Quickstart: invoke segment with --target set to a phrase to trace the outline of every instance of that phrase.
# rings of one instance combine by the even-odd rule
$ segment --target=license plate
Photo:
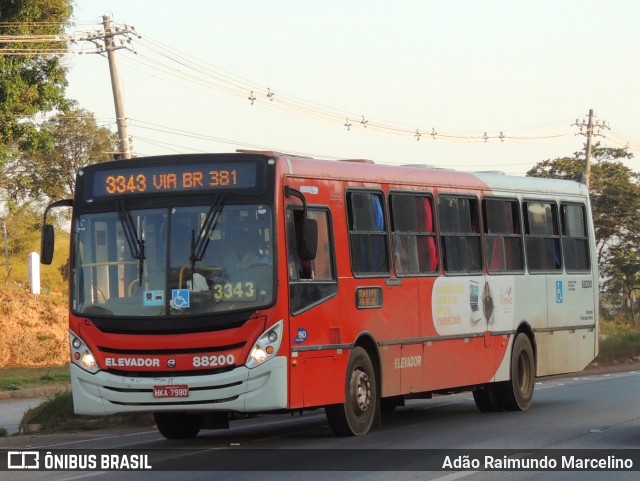
[[[153,392],[154,398],[183,398],[189,396],[189,389],[188,385],[184,384],[185,385],[161,385],[153,387]]]

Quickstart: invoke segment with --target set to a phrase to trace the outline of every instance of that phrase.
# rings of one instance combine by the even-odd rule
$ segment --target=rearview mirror
[[[50,224],[46,224],[42,226],[41,233],[41,253],[40,260],[41,264],[50,265],[52,261],[54,253],[54,226]]]
[[[59,200],[52,203],[47,206],[44,212],[43,219],[43,225],[41,231],[41,253],[40,260],[41,264],[50,265],[52,261],[54,253],[54,229],[53,225],[47,223],[47,217],[49,212],[52,208],[65,207],[73,207],[73,199],[62,199],[64,200]]]
[[[317,221],[314,219],[306,219],[305,217],[302,227],[302,235],[299,240],[298,250],[301,260],[312,260],[316,258],[317,251],[318,235]]]

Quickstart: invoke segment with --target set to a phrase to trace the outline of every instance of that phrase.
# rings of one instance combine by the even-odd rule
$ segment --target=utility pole
[[[581,122],[577,119],[573,125],[574,126],[580,127],[580,133],[575,135],[582,135],[586,136],[585,157],[585,161],[583,171],[587,188],[589,188],[590,183],[592,148],[592,138],[595,136],[603,136],[599,133],[601,129],[610,129],[605,121],[598,121],[594,122],[594,116],[593,109],[589,109],[588,115],[588,119]],[[584,128],[586,132],[582,132]]]
[[[122,90],[115,55],[116,46],[114,40],[114,35],[110,16],[104,14],[103,19],[104,32],[105,34],[104,41],[109,65],[114,101],[116,116],[116,120],[120,147],[119,151],[125,159],[131,159],[131,153],[129,139],[127,131],[122,94]]]
[[[584,172],[585,177],[586,181],[586,186],[588,190],[590,184],[591,162],[591,141],[593,133],[593,109],[589,109],[588,116],[588,121],[586,131],[586,149]]]
[[[6,219],[7,218],[3,219],[3,227],[4,249],[5,262],[6,266],[7,274],[8,275],[11,269],[10,268],[10,264],[8,252],[7,227],[6,229]]]

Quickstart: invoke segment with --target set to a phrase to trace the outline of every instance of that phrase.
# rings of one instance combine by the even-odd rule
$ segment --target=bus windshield
[[[154,208],[137,208],[135,203],[118,204],[112,211],[79,215],[73,226],[74,244],[72,306],[74,312],[83,315],[146,317],[197,315],[258,308],[272,303],[274,279],[273,223],[271,206],[260,204],[231,204],[223,201],[223,196],[216,196],[210,204]]]

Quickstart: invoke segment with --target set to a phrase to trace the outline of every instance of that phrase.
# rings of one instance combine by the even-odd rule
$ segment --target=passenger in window
[[[289,272],[290,279],[294,280],[309,279],[313,279],[313,269],[310,261],[306,260],[302,260],[296,251],[292,252],[289,252],[288,258]]]
[[[235,269],[246,269],[258,265],[268,265],[270,262],[269,257],[261,254],[259,250],[256,233],[246,229],[235,231],[230,231],[225,238],[225,243],[224,256],[222,259],[222,265],[227,271],[231,271]]]
[[[197,224],[197,220],[189,216],[185,215],[174,218],[171,229],[171,251],[170,262],[171,267],[175,267],[188,265],[193,242],[199,231]]]
[[[402,274],[406,272],[406,267],[409,263],[408,259],[408,255],[405,248],[402,244],[402,240],[399,236],[395,236],[393,246],[393,261],[395,269],[398,274]]]

